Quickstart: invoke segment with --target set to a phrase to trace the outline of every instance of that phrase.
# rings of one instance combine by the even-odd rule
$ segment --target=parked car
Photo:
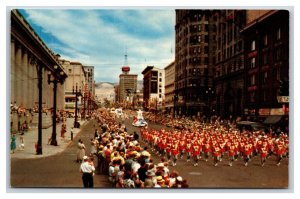
[[[244,128],[245,130],[254,131],[263,130],[263,131],[267,130],[267,126],[266,126],[263,124],[257,122],[245,121],[240,121],[238,122],[237,123],[237,127],[241,132]]]

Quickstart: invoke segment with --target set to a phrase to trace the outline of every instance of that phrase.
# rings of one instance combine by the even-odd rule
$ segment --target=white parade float
[[[133,122],[132,124],[133,126],[142,127],[147,125],[147,123],[144,119],[142,113],[144,112],[139,109],[137,112],[137,116],[134,116],[133,118]]]

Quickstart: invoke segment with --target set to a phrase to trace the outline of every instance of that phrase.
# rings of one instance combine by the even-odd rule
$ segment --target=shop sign
[[[273,108],[272,110],[271,108],[270,115],[285,115],[284,110],[281,108]]]
[[[277,96],[278,103],[289,103],[289,96]]]
[[[259,109],[259,115],[264,116],[270,115],[270,109],[266,108],[264,109]]]

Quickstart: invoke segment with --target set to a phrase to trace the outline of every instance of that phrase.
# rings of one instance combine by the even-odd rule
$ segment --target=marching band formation
[[[176,129],[171,131],[167,131],[164,129],[158,130],[143,128],[141,132],[142,139],[155,149],[160,156],[166,156],[173,166],[176,166],[176,161],[186,155],[187,162],[193,160],[194,166],[198,166],[199,161],[202,157],[206,161],[208,161],[209,157],[213,157],[214,161],[212,165],[217,166],[219,162],[223,160],[224,156],[228,156],[228,165],[232,166],[234,161],[237,161],[238,157],[241,157],[244,161],[245,166],[248,166],[250,160],[256,156],[260,156],[262,168],[265,165],[266,159],[272,155],[277,155],[277,166],[279,166],[283,157],[288,157],[289,141],[287,135],[283,133],[277,136],[260,131],[251,132],[247,131],[240,132],[236,129],[232,129],[226,130],[211,124],[204,124],[197,129],[189,130],[180,130]]]

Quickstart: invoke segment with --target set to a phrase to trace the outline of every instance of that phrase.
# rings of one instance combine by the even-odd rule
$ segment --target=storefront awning
[[[272,115],[274,116],[269,116],[265,119],[264,124],[274,124],[280,121],[282,117],[283,116],[276,116]]]

